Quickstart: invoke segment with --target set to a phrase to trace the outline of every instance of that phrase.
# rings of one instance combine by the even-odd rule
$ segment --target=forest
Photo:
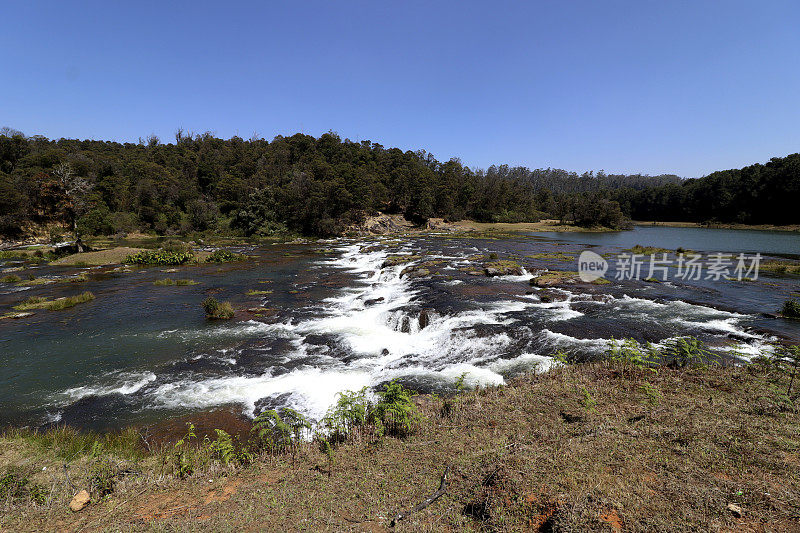
[[[253,236],[292,234],[335,236],[375,212],[400,213],[418,223],[437,216],[446,220],[471,219],[484,222],[519,222],[553,218],[583,226],[624,227],[630,219],[645,220],[787,224],[798,222],[792,210],[800,198],[800,153],[739,169],[716,172],[702,178],[685,180],[673,175],[612,175],[601,172],[578,173],[556,169],[492,166],[487,169],[470,169],[455,158],[443,163],[424,150],[405,151],[368,141],[354,142],[331,132],[315,137],[303,134],[267,139],[217,138],[212,133],[194,134],[179,130],[169,144],[152,135],[135,143],[66,139],[53,140],[4,127],[0,132],[0,236],[16,239],[57,223],[82,235],[108,235],[139,231],[166,235],[199,232]]]

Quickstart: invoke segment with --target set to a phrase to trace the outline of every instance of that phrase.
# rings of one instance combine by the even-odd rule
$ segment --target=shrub
[[[111,462],[107,461],[102,461],[94,466],[90,475],[89,484],[92,492],[96,493],[101,499],[114,491],[115,481],[117,470]],[[100,450],[93,450],[93,455],[99,454]],[[95,442],[95,445],[99,443]]]
[[[234,314],[233,308],[230,302],[220,302],[212,297],[208,297],[201,304],[206,314],[206,318],[213,319],[228,319],[233,318]]]
[[[126,257],[125,263],[139,265],[179,265],[184,264],[194,259],[193,253],[189,251],[144,250]]]
[[[781,313],[783,317],[791,318],[800,319],[800,302],[791,298],[790,300],[785,301]]]
[[[279,414],[277,410],[265,410],[255,418],[251,432],[253,444],[256,450],[277,454],[295,450],[311,428],[309,421],[300,413],[290,408],[282,408]]]
[[[231,262],[244,260],[248,257],[242,254],[238,254],[231,252],[227,250],[220,249],[213,252],[206,258],[206,262],[217,263]]]
[[[346,441],[355,431],[362,430],[366,424],[372,406],[366,396],[367,387],[363,387],[360,391],[346,391],[339,393],[337,402],[326,414],[321,421],[321,426],[324,432],[324,440],[334,444]]]
[[[370,420],[375,426],[378,435],[387,435],[399,437],[404,437],[411,434],[417,429],[422,418],[413,400],[414,392],[403,387],[398,381],[392,381],[384,386],[384,390],[378,392],[379,400],[370,414]]]
[[[651,348],[643,349],[635,339],[631,338],[625,339],[619,342],[612,338],[611,341],[611,346],[606,352],[606,357],[613,362],[636,367],[648,368],[654,370],[651,365],[657,362],[660,356],[655,350]]]
[[[703,347],[702,342],[695,338],[681,338],[670,341],[663,353],[666,358],[670,360],[668,365],[680,368],[687,367],[687,366],[704,368],[710,363],[718,361],[719,357]]]

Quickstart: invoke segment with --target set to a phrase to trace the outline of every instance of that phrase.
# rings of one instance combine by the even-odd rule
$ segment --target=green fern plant
[[[252,439],[256,448],[274,454],[284,453],[295,450],[305,435],[311,428],[311,424],[301,413],[289,408],[283,408],[279,414],[277,410],[266,410],[259,414],[254,421],[252,431]]]
[[[390,435],[388,436],[404,437],[415,432],[423,418],[413,401],[414,393],[403,387],[398,381],[394,380],[384,386],[383,390],[378,392],[379,399],[370,415],[372,421],[379,436]]]

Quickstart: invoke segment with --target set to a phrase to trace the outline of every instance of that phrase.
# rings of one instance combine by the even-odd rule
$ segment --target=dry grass
[[[799,414],[774,402],[771,379],[781,379],[757,368],[714,368],[706,370],[648,370],[597,363],[557,368],[544,375],[529,375],[503,387],[478,390],[446,400],[423,396],[417,399],[427,418],[419,433],[403,440],[391,438],[345,444],[334,449],[329,459],[310,444],[295,456],[261,457],[251,466],[238,469],[211,465],[184,481],[160,474],[156,460],[139,462],[140,475],[120,478],[112,495],[75,515],[65,507],[71,494],[64,492],[62,471],[53,473],[56,496],[49,505],[21,505],[0,516],[0,529],[17,530],[79,529],[88,530],[386,530],[392,516],[417,504],[437,489],[445,465],[451,466],[447,493],[434,504],[398,523],[397,531],[609,531],[618,526],[627,531],[765,530],[794,532],[800,528]],[[41,475],[42,448],[32,451],[26,440],[8,439],[3,444],[0,465],[24,461],[42,484],[48,477]],[[730,502],[745,510],[740,519],[727,509]],[[85,482],[76,474],[75,485]]]
[[[118,247],[109,249],[75,254],[64,257],[51,262],[52,265],[61,265],[68,266],[72,265],[85,266],[103,266],[123,263],[128,256],[139,252],[143,250],[142,248]]]
[[[566,224],[562,224],[557,220],[543,220],[536,222],[508,223],[484,223],[467,220],[451,223],[450,225],[453,229],[465,231],[494,232],[585,232],[596,232],[615,231],[608,228],[588,228]]]

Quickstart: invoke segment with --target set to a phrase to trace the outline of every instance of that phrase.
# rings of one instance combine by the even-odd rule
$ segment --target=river
[[[100,430],[150,423],[224,407],[251,417],[262,409],[289,405],[316,419],[322,416],[340,391],[374,387],[394,378],[422,392],[448,392],[463,374],[468,386],[500,384],[519,372],[547,370],[557,349],[586,360],[603,356],[613,339],[630,338],[662,345],[675,337],[694,335],[732,361],[744,362],[778,340],[800,340],[800,325],[794,321],[762,317],[763,312],[774,313],[799,287],[798,280],[760,277],[758,281],[710,280],[659,283],[612,279],[610,284],[559,288],[560,301],[544,301],[529,279],[548,269],[577,270],[577,254],[588,248],[609,258],[634,244],[691,248],[699,251],[750,252],[785,256],[800,253],[797,234],[680,228],[647,227],[615,234],[584,233],[525,235],[496,239],[430,235],[393,240],[357,239],[241,248],[254,259],[239,263],[180,267],[177,273],[156,266],[126,272],[114,267],[77,268],[27,265],[17,274],[58,279],[88,272],[86,283],[54,283],[29,287],[0,283],[0,313],[30,295],[60,296],[91,290],[97,299],[64,311],[40,311],[24,320],[0,320],[0,425],[64,423]],[[470,274],[487,254],[517,261],[525,268],[520,275],[489,277]],[[207,321],[199,304],[208,295],[231,301],[238,311],[234,321]],[[436,265],[429,276],[400,276],[407,264],[383,265],[388,257],[404,254]],[[164,277],[195,279],[199,284],[181,287],[153,285]],[[7,260],[0,269],[19,266]],[[259,290],[264,293],[248,296],[248,290]],[[257,314],[248,308],[266,308]]]

